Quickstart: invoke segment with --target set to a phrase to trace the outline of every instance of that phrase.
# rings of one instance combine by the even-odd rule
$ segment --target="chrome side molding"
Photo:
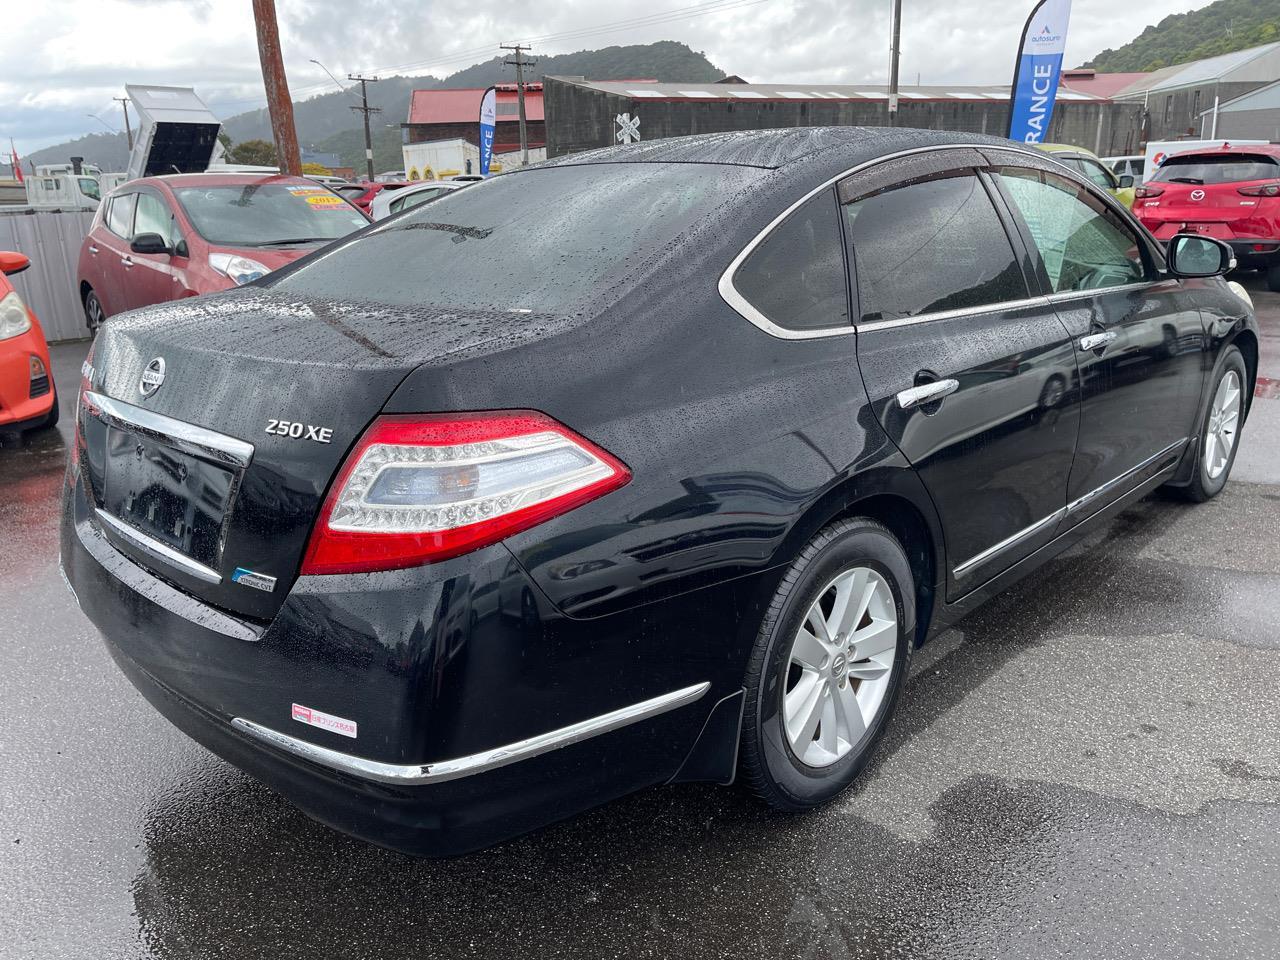
[[[1067,512],[1066,508],[1062,508],[1010,536],[960,564],[953,569],[953,575],[959,579],[1023,540],[1058,522]]]
[[[342,773],[368,780],[397,785],[412,786],[444,782],[489,771],[571,745],[690,704],[702,697],[710,687],[710,682],[702,682],[549,732],[479,753],[454,759],[422,764],[393,764],[365,759],[310,743],[240,717],[233,718],[230,722],[237,730],[278,749]]]

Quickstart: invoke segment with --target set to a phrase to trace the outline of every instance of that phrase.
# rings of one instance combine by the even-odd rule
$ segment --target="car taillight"
[[[1269,183],[1252,185],[1238,188],[1237,193],[1247,196],[1272,197],[1280,196],[1280,182],[1271,182]]]
[[[1143,199],[1156,197],[1163,194],[1164,189],[1156,186],[1146,185],[1136,187],[1135,194],[1136,199]]]
[[[532,411],[498,411],[481,413],[380,417],[365,433],[347,459],[324,504],[304,556],[301,573],[305,575],[365,572],[404,568],[447,559],[499,541],[598,498],[628,483],[631,475],[624,463],[546,415]]]

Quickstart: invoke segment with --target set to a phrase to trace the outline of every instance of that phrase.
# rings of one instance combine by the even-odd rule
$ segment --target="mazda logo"
[[[1190,192],[1190,199],[1194,201],[1202,201],[1205,197],[1205,190],[1197,189]]]
[[[163,357],[155,357],[144,367],[139,383],[139,392],[144,397],[148,397],[154,394],[164,382],[165,376],[165,362]]]

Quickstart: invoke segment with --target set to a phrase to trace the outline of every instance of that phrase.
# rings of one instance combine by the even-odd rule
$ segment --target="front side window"
[[[1003,168],[998,175],[1026,225],[1042,259],[1052,292],[1100,289],[1144,281],[1148,276],[1148,270],[1136,236],[1105,203],[1082,187],[1054,174],[1026,168]]]
[[[113,233],[125,239],[130,239],[133,217],[137,194],[131,193],[114,197],[111,201],[106,220],[107,228]]]
[[[211,244],[238,247],[260,247],[324,241],[340,238],[368,224],[368,220],[356,209],[326,188],[316,184],[255,182],[244,184],[174,188],[174,193],[192,227]]]
[[[95,179],[87,177],[77,178],[80,191],[83,195],[95,200],[101,200],[101,194],[99,184]]]
[[[1098,162],[1083,157],[1079,162],[1083,174],[1088,179],[1103,190],[1113,190],[1117,185],[1105,168]]]
[[[162,237],[168,245],[173,246],[172,214],[165,203],[157,197],[144,193],[138,195],[134,229],[134,237],[139,236],[145,233],[153,233]]]
[[[442,188],[434,188],[421,190],[392,200],[389,205],[389,211],[393,213],[420,205],[436,198],[449,191]]]
[[[837,207],[833,192],[826,190],[805,202],[755,248],[733,275],[733,284],[741,295],[772,322],[789,329],[804,330],[845,327],[849,324],[847,286]]]
[[[929,313],[990,305],[1027,298],[1028,290],[1010,242],[987,191],[976,175],[965,172],[914,182],[858,199],[844,206],[847,238],[854,266],[862,322],[897,319]]]

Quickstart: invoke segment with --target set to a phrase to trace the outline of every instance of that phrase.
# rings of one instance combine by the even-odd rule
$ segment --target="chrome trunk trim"
[[[710,687],[709,682],[702,682],[546,733],[479,753],[454,759],[420,764],[393,764],[365,759],[307,742],[240,717],[231,718],[231,725],[238,730],[278,749],[342,773],[368,780],[404,786],[412,786],[444,782],[489,771],[571,745],[690,704],[702,697]]]
[[[163,543],[137,530],[128,524],[99,508],[95,508],[95,517],[98,523],[130,542],[134,546],[146,553],[169,564],[202,581],[212,584],[218,584],[223,580],[220,573],[192,559]]]
[[[254,451],[254,444],[129,404],[92,391],[82,393],[82,401],[92,415],[106,423],[150,436],[187,453],[208,458],[243,469],[250,464]]]

